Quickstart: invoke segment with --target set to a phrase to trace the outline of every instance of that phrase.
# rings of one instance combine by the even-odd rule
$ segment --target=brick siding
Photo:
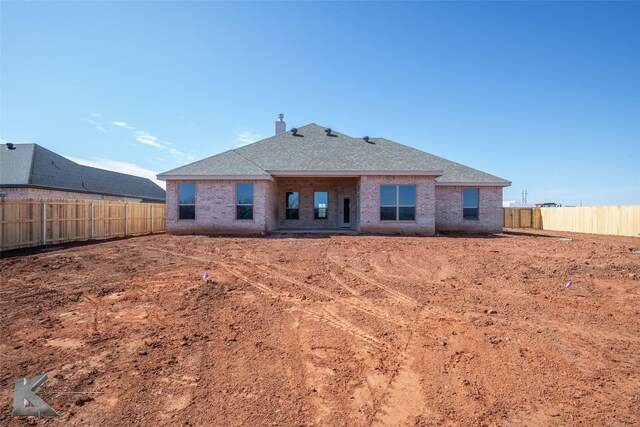
[[[273,193],[273,186],[270,181],[260,180],[253,181],[217,180],[204,180],[202,181],[168,181],[166,191],[166,213],[167,229],[168,233],[183,234],[247,234],[260,233],[268,231],[269,224],[273,222],[273,213],[266,209],[271,205],[268,195]],[[236,220],[235,187],[236,182],[252,182],[254,186],[254,197],[253,220]],[[195,220],[178,220],[178,184],[182,182],[196,183],[196,195]]]
[[[472,187],[450,186],[436,186],[435,191],[437,207],[435,217],[436,229],[440,231],[456,231],[486,233],[493,233],[502,231],[503,220],[502,203],[502,187]],[[462,192],[464,188],[479,188],[479,220],[467,220],[463,219]]]
[[[272,181],[267,180],[247,181],[221,180],[187,181],[196,183],[196,220],[178,220],[177,190],[179,181],[167,181],[167,232],[180,234],[235,234],[268,232],[278,228],[339,228],[339,195],[351,196],[351,227],[363,232],[382,233],[398,233],[432,235],[438,230],[489,233],[502,231],[502,187],[479,187],[479,220],[462,220],[462,189],[470,187],[436,186],[433,176],[363,176],[358,178],[277,178]],[[380,185],[416,185],[416,219],[412,221],[380,221]],[[254,182],[254,220],[236,220],[235,189],[236,182]],[[299,220],[285,220],[285,193],[296,191],[300,193]],[[314,191],[328,191],[328,218],[324,220],[314,220]]]
[[[362,176],[360,180],[360,230],[364,232],[385,233],[402,233],[432,235],[435,233],[435,211],[436,207],[435,192],[435,178],[430,176]],[[380,185],[416,185],[416,212],[415,221],[380,221]]]
[[[339,196],[343,195],[351,197],[350,220],[353,229],[358,222],[358,178],[276,178],[277,196],[278,226],[285,228],[339,228]],[[314,219],[314,195],[316,191],[328,192],[327,219]],[[299,192],[299,220],[286,220],[286,192]]]

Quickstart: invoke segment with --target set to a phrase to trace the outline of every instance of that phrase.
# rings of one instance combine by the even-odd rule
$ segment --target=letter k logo
[[[47,374],[34,376],[29,380],[23,377],[16,378],[14,392],[14,397],[13,416],[35,416],[39,417],[46,416],[58,416],[59,414],[44,401],[33,392],[47,380]]]

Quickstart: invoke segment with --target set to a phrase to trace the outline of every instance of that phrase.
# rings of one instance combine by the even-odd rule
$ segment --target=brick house
[[[62,199],[86,199],[116,201],[165,203],[165,191],[150,179],[101,169],[78,164],[37,144],[18,144],[8,143],[0,149],[0,197],[15,198]]]
[[[167,232],[208,234],[217,233],[267,233],[273,231],[321,230],[384,233],[403,233],[432,235],[438,230],[492,233],[502,230],[502,189],[511,182],[494,176],[383,138],[356,138],[313,124],[285,131],[284,122],[278,121],[275,136],[159,174],[158,179],[166,181]]]

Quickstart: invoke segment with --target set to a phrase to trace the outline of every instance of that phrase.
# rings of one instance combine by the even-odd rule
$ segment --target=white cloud
[[[95,118],[101,118],[101,114],[93,112],[89,112],[90,115]]]
[[[172,147],[168,148],[168,153],[183,160],[193,161],[194,159],[192,155],[188,153],[184,152]]]
[[[172,147],[168,149],[168,152],[173,155],[184,157],[188,159],[192,159],[192,156],[189,154],[181,151],[175,148]]]
[[[156,148],[160,148],[161,149],[165,147],[158,142],[158,138],[145,131],[139,131],[135,133],[135,139],[140,143],[152,146]]]
[[[236,133],[235,148],[250,144],[259,140],[262,139],[262,136],[257,134],[250,131],[240,131]]]
[[[156,179],[157,172],[153,171],[132,163],[118,161],[109,159],[99,158],[91,158],[87,159],[72,157],[66,157],[75,162],[84,165],[98,168],[137,176],[148,178],[165,189],[165,183]]]
[[[98,123],[90,119],[89,118],[88,123],[94,126],[97,130],[102,132],[106,132],[104,128]]]
[[[132,126],[127,122],[123,121],[114,121],[110,123],[115,126],[125,128],[130,130],[134,130],[133,136],[136,141],[142,144],[147,145],[159,150],[164,150],[176,160],[182,163],[186,163],[188,161],[194,161],[193,157],[190,153],[182,151],[174,147],[172,143],[167,141],[161,140],[154,135],[146,131],[141,130],[135,131],[136,128]]]

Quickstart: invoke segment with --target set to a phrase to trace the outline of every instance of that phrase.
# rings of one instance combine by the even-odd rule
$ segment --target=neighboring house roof
[[[316,124],[309,124],[298,129],[297,135],[293,135],[291,130],[263,140],[210,157],[188,165],[159,174],[157,178],[162,179],[251,178],[256,179],[290,175],[361,175],[366,174],[385,175],[426,175],[437,176],[436,182],[443,185],[468,184],[477,184],[507,186],[510,182],[500,178],[383,138],[370,138],[369,142],[333,131],[330,137],[325,132],[325,128]]]
[[[5,146],[0,147],[0,187],[32,187],[84,193],[136,198],[146,201],[163,202],[165,198],[165,191],[150,179],[81,165],[42,147],[36,144],[14,144],[15,149],[9,150]]]

